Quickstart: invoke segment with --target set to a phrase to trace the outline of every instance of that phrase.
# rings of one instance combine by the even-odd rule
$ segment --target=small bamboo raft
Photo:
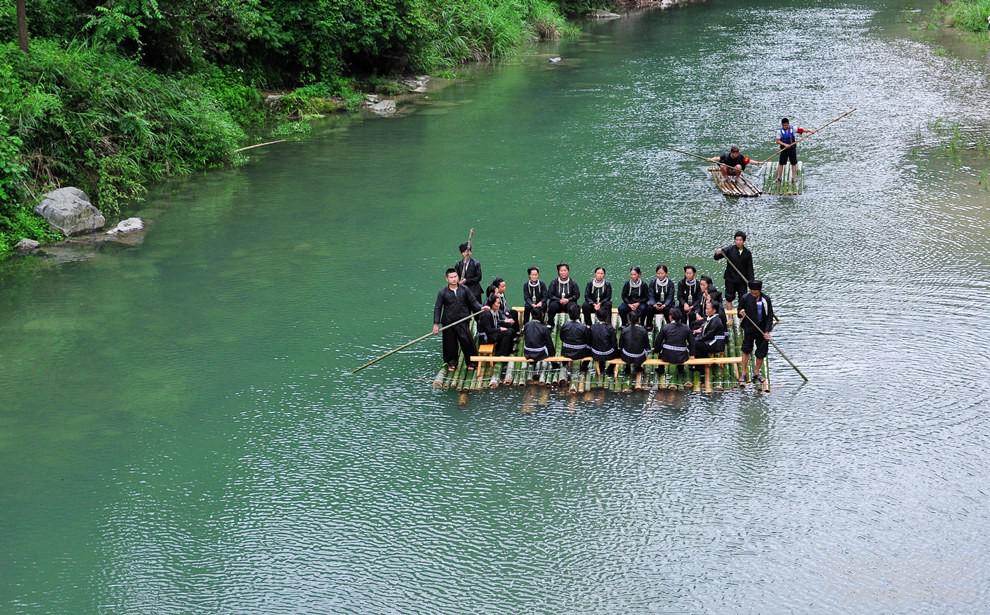
[[[740,197],[754,197],[762,195],[761,189],[745,174],[737,176],[729,177],[722,174],[718,166],[708,167],[707,171],[720,191],[727,196]]]
[[[561,357],[552,357],[547,360],[536,362],[529,361],[522,356],[522,343],[517,343],[512,357],[492,357],[492,345],[480,345],[476,370],[468,371],[463,356],[454,372],[448,372],[444,365],[432,380],[433,389],[451,389],[461,392],[489,390],[501,387],[519,387],[532,386],[556,388],[559,392],[573,394],[589,394],[593,391],[612,391],[618,393],[629,393],[634,391],[687,390],[710,392],[737,389],[741,366],[742,333],[734,310],[728,310],[727,340],[726,349],[721,356],[703,359],[692,359],[685,364],[684,373],[679,373],[675,366],[667,366],[664,374],[657,374],[654,368],[666,364],[653,356],[645,362],[643,371],[629,375],[625,374],[625,363],[617,359],[608,362],[616,367],[614,377],[598,371],[596,362],[581,370],[581,364],[591,360],[574,361]],[[757,389],[768,393],[770,389],[769,361],[765,360],[763,366],[764,383],[755,385]],[[555,347],[560,347],[559,327],[566,319],[566,314],[560,314],[553,332]],[[613,324],[618,328],[619,322],[617,310],[613,309]],[[513,308],[521,322],[523,308]],[[755,366],[751,357],[749,373],[753,375]]]
[[[794,166],[789,164],[784,166],[784,170],[782,174],[780,184],[776,180],[776,176],[778,165],[776,162],[767,163],[768,167],[764,177],[763,192],[767,194],[789,196],[801,194],[804,190],[804,180],[803,163],[799,161],[797,164],[796,173]]]

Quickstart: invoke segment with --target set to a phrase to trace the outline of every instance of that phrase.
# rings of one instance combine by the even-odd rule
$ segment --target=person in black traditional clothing
[[[747,283],[754,278],[754,270],[752,253],[745,245],[747,237],[746,233],[740,230],[735,233],[733,246],[727,246],[716,250],[714,256],[715,261],[726,258],[733,264],[727,264],[724,276],[724,286],[726,307],[730,309],[737,296],[740,298],[748,292]]]
[[[744,334],[742,349],[742,370],[739,383],[743,386],[747,380],[750,355],[755,348],[755,372],[753,376],[753,383],[763,383],[762,366],[767,353],[773,327],[773,310],[769,295],[762,294],[762,282],[758,280],[753,280],[748,284],[750,291],[739,300],[739,313]]]
[[[483,307],[471,291],[460,284],[460,279],[456,269],[450,268],[446,270],[447,285],[438,292],[434,310],[433,334],[440,332],[440,328],[465,318],[481,310],[489,310],[487,306]],[[469,324],[467,320],[444,330],[442,338],[442,355],[448,371],[455,372],[458,359],[458,346],[463,354],[469,371],[474,371],[474,364],[470,362],[470,357],[475,356],[477,351],[469,329]]]
[[[454,268],[460,277],[460,284],[471,290],[479,304],[482,302],[482,289],[481,285],[482,275],[481,265],[478,261],[472,258],[472,246],[468,243],[463,243],[458,247],[463,258],[455,264]]]
[[[724,352],[726,343],[724,322],[718,312],[718,305],[708,301],[705,305],[705,318],[695,332],[693,349],[696,358],[706,358]]]
[[[561,356],[567,357],[576,360],[582,359],[588,357],[591,353],[589,345],[590,337],[590,327],[582,322],[575,315],[570,315],[570,320],[563,325],[560,330]],[[582,361],[580,364],[581,371],[587,371],[587,363]]]
[[[602,267],[597,267],[594,271],[594,278],[587,283],[585,291],[585,300],[582,306],[585,324],[589,326],[592,324],[592,314],[596,314],[601,308],[605,308],[609,314],[611,314],[612,304],[612,288],[610,283],[606,279],[606,270]]]
[[[655,278],[650,283],[650,291],[651,299],[647,313],[647,320],[644,324],[648,330],[653,330],[656,317],[661,317],[664,322],[669,321],[669,311],[674,305],[676,297],[676,287],[668,276],[668,269],[666,265],[657,265]]]
[[[700,293],[693,321],[688,325],[693,329],[698,328],[705,319],[704,307],[706,303],[712,303],[716,306],[718,314],[721,318],[724,324],[726,321],[726,316],[722,306],[723,296],[715,286],[711,278],[707,276],[699,276],[699,289]]]
[[[650,287],[642,281],[640,268],[634,265],[629,272],[629,280],[624,284],[621,295],[622,301],[618,309],[619,316],[624,327],[627,324],[631,315],[635,314],[638,322],[645,319],[650,309]]]
[[[684,374],[685,370],[682,364],[691,358],[692,350],[692,338],[690,329],[683,321],[683,316],[679,308],[672,308],[669,322],[661,328],[654,341],[654,350],[660,359],[668,363],[677,364],[677,374]],[[658,366],[656,372],[660,374],[665,372],[665,366]]]
[[[696,267],[687,264],[684,268],[684,277],[678,285],[678,297],[680,312],[685,323],[689,323],[695,319],[693,317],[700,294],[700,290],[696,276]]]
[[[502,277],[496,277],[489,286],[486,292],[486,298],[490,300],[492,296],[497,296],[500,300],[499,321],[505,326],[509,327],[515,335],[520,329],[515,312],[511,310],[507,301],[505,293],[508,285]]]
[[[528,280],[524,285],[523,289],[524,303],[524,323],[528,322],[532,316],[533,310],[538,309],[542,315],[545,311],[549,295],[547,285],[540,280],[540,270],[536,266],[528,268]]]
[[[626,372],[628,375],[632,371],[641,371],[643,362],[647,359],[650,349],[649,336],[644,327],[640,326],[638,313],[634,311],[628,314],[628,325],[622,328],[619,338],[619,345],[620,357],[626,364]]]
[[[593,360],[597,361],[600,372],[606,372],[606,362],[616,357],[618,353],[615,330],[611,323],[611,312],[601,309],[596,313],[597,322],[591,326],[589,344]],[[608,371],[610,375],[614,375],[614,367]]]
[[[512,354],[514,338],[514,331],[501,318],[501,300],[498,295],[492,295],[485,304],[489,309],[476,317],[480,342],[494,345],[494,356],[508,356]]]
[[[580,298],[580,290],[578,284],[569,277],[569,264],[561,263],[557,265],[558,276],[549,284],[548,321],[552,327],[555,323],[556,315],[563,310],[569,315],[575,314],[580,315],[580,306],[578,302]]]
[[[551,327],[543,323],[543,315],[539,308],[534,308],[533,317],[523,328],[524,357],[533,361],[540,361],[555,354],[554,345],[551,333]]]

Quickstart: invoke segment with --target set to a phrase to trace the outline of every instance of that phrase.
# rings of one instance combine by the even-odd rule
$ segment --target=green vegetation
[[[16,0],[0,0],[0,257],[22,236],[48,241],[55,237],[31,211],[42,193],[59,185],[75,185],[86,191],[101,210],[112,216],[126,203],[140,197],[149,181],[234,162],[234,150],[251,134],[270,132],[282,136],[306,133],[308,126],[284,121],[355,109],[361,104],[364,90],[392,96],[407,90],[394,76],[418,71],[448,74],[459,64],[502,57],[527,40],[554,39],[574,29],[562,17],[590,8],[585,0],[315,0],[303,3],[292,0],[222,0],[210,3],[193,0],[38,0],[26,3],[31,52],[24,54],[17,46]],[[289,91],[272,105],[265,105],[263,91]]]
[[[936,17],[946,26],[969,32],[987,32],[987,19],[990,14],[990,0],[956,0],[948,4],[940,4],[935,13]]]

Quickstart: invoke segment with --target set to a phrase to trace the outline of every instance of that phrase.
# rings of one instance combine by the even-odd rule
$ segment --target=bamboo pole
[[[252,149],[270,145],[285,142],[285,139],[281,139],[279,140],[271,141],[248,146],[236,149],[235,152],[236,153]]]
[[[805,382],[810,381],[780,348],[772,338],[767,338],[767,340],[788,364],[802,377]],[[747,314],[745,314],[745,318],[751,322],[759,331],[760,329],[759,325]]]
[[[820,127],[812,130],[814,131],[806,137],[797,139],[792,143],[778,150],[775,154],[759,163],[764,163],[770,161],[776,156],[790,148],[795,146],[800,142],[802,142],[813,136],[831,125],[850,115],[858,109],[853,108],[852,109],[841,114]]]
[[[445,330],[477,316],[484,311],[484,309],[442,327],[435,333],[431,332],[417,338],[397,347],[351,371],[352,376],[353,375],[374,364],[400,351],[437,334]]]

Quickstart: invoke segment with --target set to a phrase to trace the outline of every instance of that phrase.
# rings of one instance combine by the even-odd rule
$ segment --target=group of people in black
[[[698,276],[694,265],[684,265],[682,279],[674,283],[665,264],[656,266],[654,276],[644,281],[640,267],[632,266],[619,296],[615,297],[604,267],[596,267],[582,294],[578,282],[572,279],[568,263],[557,264],[557,276],[547,284],[541,279],[539,267],[530,267],[522,290],[524,310],[521,321],[506,299],[506,281],[497,276],[488,287],[483,300],[481,264],[473,258],[470,244],[460,244],[462,259],[446,271],[447,285],[438,292],[434,312],[434,334],[443,330],[443,359],[450,371],[456,370],[459,348],[470,370],[476,369],[470,358],[478,353],[467,322],[475,314],[479,342],[494,345],[494,356],[512,356],[521,338],[524,356],[536,362],[557,355],[553,333],[558,313],[568,316],[559,329],[559,355],[573,360],[590,359],[614,376],[614,366],[606,365],[610,359],[621,359],[629,372],[640,370],[651,352],[683,373],[683,363],[692,357],[707,357],[723,353],[732,328],[727,327],[726,311],[738,297],[738,311],[743,333],[743,365],[739,383],[748,381],[749,355],[755,351],[756,361],[753,382],[762,382],[761,367],[766,356],[774,320],[771,298],[762,292],[762,283],[754,278],[752,254],[745,245],[746,233],[737,231],[732,245],[715,250],[714,259],[731,261],[724,274],[724,295],[707,275]],[[619,332],[612,326],[612,309],[618,300]],[[581,361],[581,370],[587,369],[589,361]]]

